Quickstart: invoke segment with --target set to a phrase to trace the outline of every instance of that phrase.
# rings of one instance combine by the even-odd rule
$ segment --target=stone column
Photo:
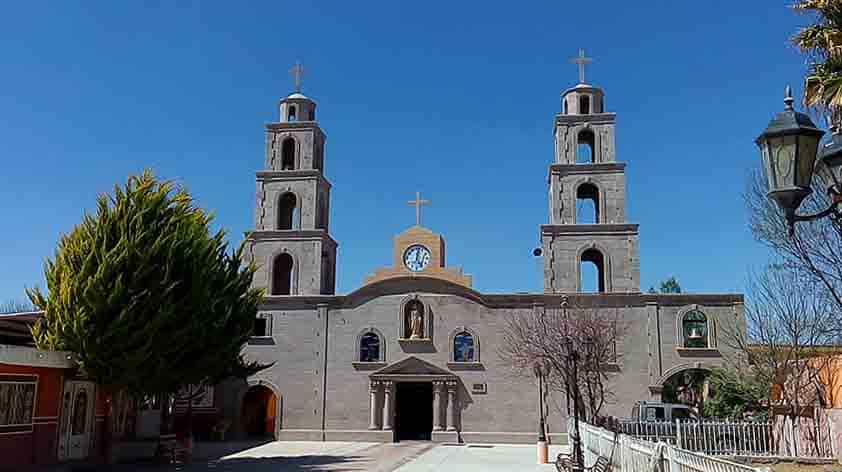
[[[448,399],[447,410],[447,431],[456,431],[457,414],[456,395],[456,390],[457,384],[453,381],[448,381],[447,384]]]
[[[393,387],[394,383],[391,381],[382,381],[384,398],[383,404],[382,423],[382,430],[388,431],[392,430],[392,415],[391,400]]]
[[[370,424],[369,429],[374,430],[379,429],[377,422],[377,397],[379,382],[375,381],[370,381]]]
[[[442,390],[444,386],[444,382],[440,381],[433,381],[433,391],[434,395],[433,400],[433,431],[443,431],[442,411],[441,404]]]

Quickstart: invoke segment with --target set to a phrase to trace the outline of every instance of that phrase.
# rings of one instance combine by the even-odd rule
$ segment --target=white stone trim
[[[72,368],[76,366],[73,354],[66,351],[44,351],[29,347],[0,344],[0,363],[4,364],[15,365],[39,367],[62,368]]]

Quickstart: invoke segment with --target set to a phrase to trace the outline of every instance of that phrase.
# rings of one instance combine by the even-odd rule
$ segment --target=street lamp
[[[539,417],[538,448],[538,463],[543,464],[547,463],[548,452],[547,447],[543,399],[544,396],[543,387],[544,380],[549,374],[552,369],[552,366],[547,359],[540,359],[535,362],[533,366],[533,372],[538,380],[539,390]]]
[[[834,213],[842,200],[839,189],[839,170],[842,165],[842,136],[839,129],[835,129],[831,141],[819,153],[819,141],[826,132],[817,128],[808,115],[795,111],[790,87],[786,87],[785,110],[777,114],[764,131],[755,141],[761,152],[763,167],[769,190],[768,196],[773,199],[784,212],[791,232],[796,221],[809,221],[825,217]],[[812,192],[811,183],[815,170],[817,155],[830,174],[832,184],[828,187],[828,193],[832,196],[833,202],[826,210],[810,215],[797,215],[796,211],[806,197]]]
[[[573,398],[574,426],[573,431],[573,454],[575,467],[580,470],[584,467],[579,424],[579,409],[580,401],[578,385],[578,365],[579,356],[572,338],[568,336],[563,341],[566,354],[567,370],[566,388],[569,392],[572,388]]]

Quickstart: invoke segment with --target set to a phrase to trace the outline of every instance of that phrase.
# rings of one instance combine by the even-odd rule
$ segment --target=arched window
[[[286,138],[282,143],[281,153],[282,157],[281,162],[281,170],[295,170],[295,142],[293,138]]]
[[[297,206],[297,200],[294,194],[287,192],[282,195],[279,199],[278,206],[278,212],[277,229],[284,230],[297,229],[299,226],[299,212]]]
[[[684,315],[682,319],[682,329],[684,340],[684,347],[691,348],[705,348],[709,347],[709,331],[707,318],[705,314],[698,310],[691,310]]]
[[[465,331],[462,331],[454,336],[453,341],[453,362],[475,362],[475,357],[474,339],[471,334]]]
[[[308,116],[309,121],[315,121],[315,114],[314,110],[311,109],[309,112],[309,118]]]
[[[293,261],[292,256],[286,253],[282,253],[276,257],[273,265],[272,290],[272,295],[290,295],[292,291],[292,285]]]
[[[599,204],[599,191],[597,187],[589,182],[578,186],[576,196],[577,200],[576,211],[576,224],[595,224],[599,223],[599,215],[600,211]]]
[[[605,264],[603,254],[595,248],[591,248],[584,251],[581,256],[580,265],[580,291],[585,292],[605,292]]]
[[[568,103],[566,97],[563,101],[563,114],[568,114]]]
[[[380,338],[375,332],[367,332],[360,337],[359,356],[359,362],[377,362],[381,360],[380,355]]]
[[[293,122],[291,121],[296,121],[296,108],[294,105],[290,105],[288,111],[288,121]]]
[[[579,114],[590,114],[590,97],[586,95],[582,95],[579,99]]]
[[[578,135],[578,139],[576,163],[585,164],[595,163],[594,148],[595,150],[595,137],[593,132],[589,130],[583,130]]]

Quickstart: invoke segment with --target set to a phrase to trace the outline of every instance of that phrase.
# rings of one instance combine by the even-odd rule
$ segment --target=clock
[[[429,263],[431,258],[430,250],[426,247],[419,244],[409,246],[404,253],[403,261],[405,266],[412,272],[419,272],[425,269]]]

